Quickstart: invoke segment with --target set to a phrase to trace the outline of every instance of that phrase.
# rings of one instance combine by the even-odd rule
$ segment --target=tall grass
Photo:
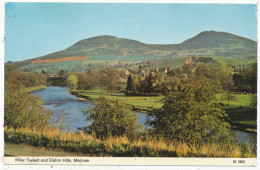
[[[244,146],[228,144],[222,144],[218,143],[198,145],[197,143],[190,144],[180,141],[166,141],[162,138],[157,139],[151,136],[139,137],[131,139],[126,136],[116,137],[111,136],[103,140],[98,139],[94,136],[85,134],[82,132],[77,133],[67,132],[62,132],[56,128],[52,129],[33,130],[31,129],[17,129],[4,127],[5,141],[13,143],[24,143],[35,146],[42,146],[48,148],[58,149],[69,152],[81,153],[90,156],[121,156],[128,157],[132,156],[141,157],[240,157],[256,157],[256,153],[248,146]]]

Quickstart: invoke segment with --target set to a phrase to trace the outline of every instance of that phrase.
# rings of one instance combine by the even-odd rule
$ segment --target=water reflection
[[[43,106],[47,109],[49,109],[55,112],[54,119],[58,119],[61,111],[63,115],[63,116],[70,131],[77,131],[78,128],[81,128],[87,125],[86,120],[85,122],[86,117],[82,115],[82,111],[88,109],[86,108],[93,107],[93,106],[90,101],[79,100],[74,96],[70,95],[67,91],[67,87],[63,87],[51,86],[42,90],[30,93],[30,94],[39,96],[40,97],[44,100],[44,104]],[[52,121],[51,119],[51,123],[55,123]]]
[[[238,137],[238,141],[241,143],[254,144],[256,144],[256,138],[257,140],[256,135],[257,134],[247,132],[234,129],[231,130],[236,133]]]

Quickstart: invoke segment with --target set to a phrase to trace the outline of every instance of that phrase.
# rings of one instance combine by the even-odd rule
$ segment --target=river
[[[68,126],[68,130],[76,132],[78,128],[81,128],[87,125],[86,118],[82,113],[83,110],[87,110],[87,108],[91,108],[95,106],[89,101],[84,100],[80,100],[76,97],[72,95],[67,92],[67,87],[54,86],[50,86],[46,88],[38,91],[31,92],[30,94],[32,95],[36,95],[42,98],[44,102],[43,106],[47,109],[53,110],[55,112],[54,117],[54,119],[58,119],[61,111],[65,119]],[[256,135],[248,132],[237,130],[232,130],[238,135],[239,141],[239,142],[244,143],[254,143],[256,140]],[[141,112],[138,112],[139,122],[140,124],[144,124],[146,120],[146,114]],[[54,123],[52,119],[50,123]]]

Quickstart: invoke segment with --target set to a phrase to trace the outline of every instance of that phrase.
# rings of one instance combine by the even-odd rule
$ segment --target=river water
[[[36,95],[43,99],[44,103],[44,107],[51,110],[55,112],[54,117],[54,119],[58,119],[60,115],[60,111],[65,119],[68,126],[67,128],[71,131],[77,131],[78,128],[81,128],[87,125],[86,118],[83,114],[82,111],[87,110],[87,108],[91,108],[95,106],[89,101],[81,100],[80,100],[74,96],[73,96],[67,92],[67,87],[51,86],[50,86],[46,88],[38,91],[31,92],[30,94],[32,95]],[[237,130],[232,130],[238,135],[239,141],[239,142],[244,143],[254,143],[256,140],[256,135],[254,134],[243,131]],[[146,114],[141,112],[138,112],[139,122],[140,124],[144,124],[146,120]],[[50,123],[54,123],[53,119]]]

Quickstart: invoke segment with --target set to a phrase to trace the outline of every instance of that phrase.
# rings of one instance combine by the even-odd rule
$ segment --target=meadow
[[[108,99],[113,100],[117,99],[129,105],[133,106],[133,110],[152,111],[153,109],[157,109],[161,107],[162,105],[161,101],[163,98],[163,96],[126,96],[124,92],[122,91],[118,91],[110,93],[104,92],[106,91],[99,89],[95,89],[97,90],[84,90],[86,91],[78,90],[71,90],[70,93],[79,97],[84,98],[88,100],[93,101],[97,100],[100,96],[104,96]]]
[[[256,117],[256,110],[250,106],[250,101],[252,94],[232,94],[236,97],[229,101],[225,98],[223,93],[218,93],[216,96],[216,100],[221,103],[222,103],[222,107],[230,117],[230,122],[237,128],[244,129],[252,129],[256,130],[256,124],[257,126]],[[86,99],[95,102],[99,96],[104,96],[108,99],[112,99],[113,100],[117,99],[120,101],[132,106],[134,110],[144,111],[144,112],[148,111],[148,112],[159,108],[163,105],[161,101],[165,96],[126,96],[124,91],[118,91],[110,93],[104,92],[106,91],[99,89],[95,90],[84,90],[86,91],[78,90],[70,90],[71,94],[75,95],[78,97]]]
[[[224,93],[220,93],[216,96],[219,101],[225,105],[222,107],[229,116],[231,121],[231,124],[236,127],[242,129],[246,129],[256,131],[257,125],[257,109],[253,107],[250,105],[251,101],[252,94],[247,93],[243,94],[233,94],[234,98],[232,100],[228,101],[224,98],[223,100]],[[229,106],[228,104],[229,102]]]
[[[41,72],[43,69],[45,72],[52,73],[57,73],[61,70],[66,70],[70,72],[80,71],[84,70],[88,68],[104,68],[108,65],[109,66],[119,65],[119,61],[120,61],[121,64],[127,64],[136,63],[136,61],[129,60],[110,60],[102,59],[98,60],[89,58],[90,59],[80,60],[63,60],[63,58],[57,58],[59,59],[51,60],[46,60],[35,61],[32,63],[28,65],[26,65],[20,68],[20,70],[28,71],[33,72]],[[78,59],[77,58],[77,57],[71,57],[72,58]],[[70,57],[64,57],[69,59]],[[50,62],[45,62],[47,61],[52,61]],[[64,61],[59,61],[62,60]]]

